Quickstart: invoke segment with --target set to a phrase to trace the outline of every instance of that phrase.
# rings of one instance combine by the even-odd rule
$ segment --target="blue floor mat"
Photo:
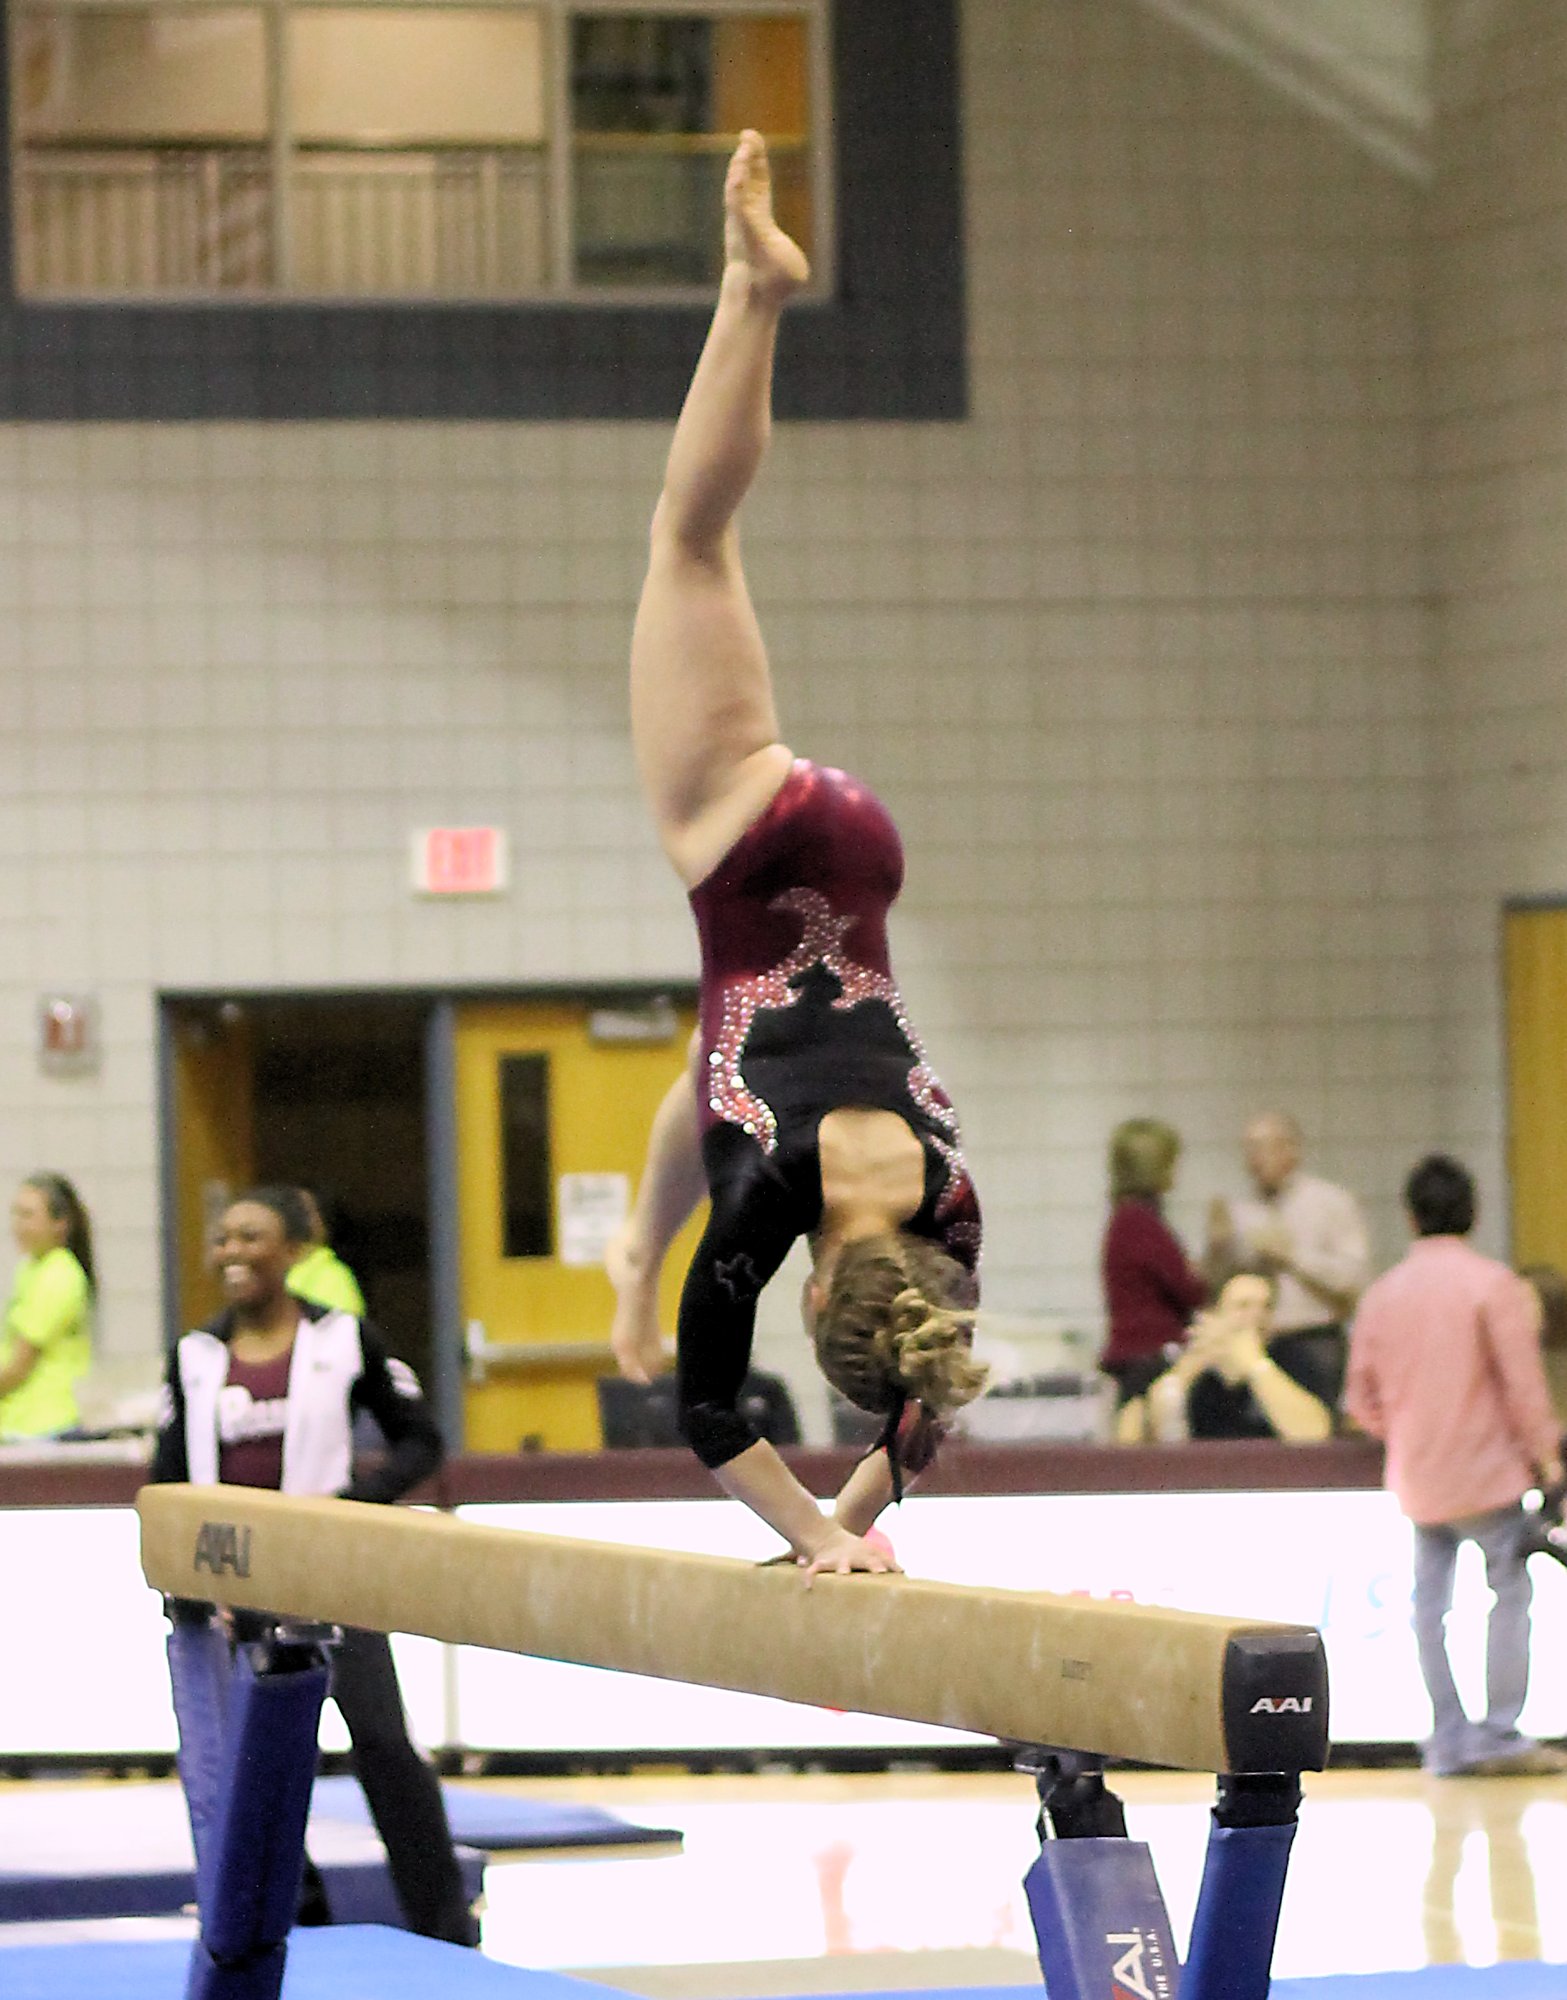
[[[559,1803],[455,1783],[442,1783],[442,1794],[455,1841],[488,1851],[564,1846],[589,1846],[680,1842],[682,1835],[678,1829],[638,1826],[602,1809],[573,1803]],[[311,1807],[314,1816],[346,1823],[369,1824],[368,1809],[356,1778],[344,1776],[317,1779]]]
[[[195,1902],[195,1880],[192,1868],[101,1864],[74,1872],[51,1873],[0,1868],[0,1924],[164,1916],[178,1914]],[[334,1923],[400,1925],[401,1913],[389,1870],[378,1849],[374,1854],[320,1861],[317,1869]],[[455,1852],[467,1900],[472,1903],[482,1894],[485,1857],[481,1851],[457,1844]],[[9,1999],[9,1991],[0,1972],[0,1994]]]
[[[605,2000],[605,1988],[559,1975],[503,1966],[478,1954],[381,1927],[347,1926],[294,1933],[290,1940],[282,2000]],[[171,2000],[183,1992],[191,1947],[178,1942],[11,1947],[0,1949],[0,1991],[10,2000]]]
[[[18,1788],[0,1794],[0,1923],[160,1915],[177,1912],[194,1898],[194,1884],[188,1824],[178,1785],[163,1783],[109,1789],[87,1797],[74,1788]],[[584,1805],[557,1806],[522,1797],[459,1785],[443,1787],[466,1883],[477,1894],[484,1851],[680,1842],[678,1830],[633,1826],[610,1812]],[[396,1922],[397,1906],[358,1782],[346,1777],[318,1780],[312,1803],[309,1849],[327,1884],[329,1903],[352,1923]]]
[[[1326,1978],[1274,1980],[1270,2000],[1562,2000],[1567,1993],[1567,1965],[1509,1961],[1487,1967],[1441,1966],[1412,1971]]]
[[[100,1788],[22,1786],[0,1791],[0,1923],[176,1914],[194,1899],[194,1867],[185,1804],[177,1783],[159,1782],[146,1785]],[[350,1923],[396,1923],[399,1911],[380,1843],[368,1826],[318,1819],[313,1824],[309,1847],[325,1882],[330,1906]],[[459,1844],[458,1859],[470,1897],[481,1889],[484,1855]]]
[[[1489,1967],[1441,1966],[1411,1971],[1273,1980],[1269,2000],[1563,2000],[1567,1993],[1567,1965],[1509,1961]],[[837,1996],[835,2000],[1019,2000],[1032,1991],[1045,2000],[1043,1988],[1011,1986],[968,1989],[868,1992]],[[831,1995],[796,1996],[796,2000],[833,2000]]]
[[[379,1927],[346,1927],[293,1934],[282,2000],[606,2000],[613,1990],[563,1975],[501,1966],[476,1954]],[[182,1991],[190,1948],[181,1942],[16,1947],[0,1950],[0,1989],[10,2000],[146,2000],[168,2000]],[[1489,1968],[1439,1967],[1410,1972],[1275,1981],[1271,2000],[1560,2000],[1567,1987],[1567,1967],[1509,1961]],[[1018,2000],[1032,1988],[1009,1987],[844,1995],[841,2000]]]

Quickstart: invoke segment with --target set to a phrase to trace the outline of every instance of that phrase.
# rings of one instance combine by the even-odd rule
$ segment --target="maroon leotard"
[[[890,816],[868,788],[841,771],[797,759],[778,794],[691,897],[702,949],[699,1103],[712,1212],[683,1291],[679,1327],[680,1400],[685,1432],[706,1464],[720,1466],[756,1440],[735,1406],[749,1365],[756,1299],[796,1238],[817,1228],[822,1210],[817,1128],[828,1111],[849,1106],[888,1110],[906,1119],[927,1156],[925,1199],[905,1227],[934,1241],[973,1274],[980,1248],[980,1213],[950,1100],[930,1068],[890,972],[885,920],[904,878],[901,842]]]

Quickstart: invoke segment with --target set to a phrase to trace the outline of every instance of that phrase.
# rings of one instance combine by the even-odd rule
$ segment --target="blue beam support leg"
[[[319,1718],[329,1679],[325,1645],[330,1629],[279,1627],[236,1650],[229,1694],[222,1783],[196,1876],[201,1934],[193,1948],[185,2000],[280,2000],[288,1932],[294,1920],[303,1869],[305,1828],[316,1767]]]
[[[1101,1760],[1070,1751],[1033,1751],[1021,1764],[1034,1775],[1040,1801],[1041,1852],[1024,1881],[1049,2000],[1175,2000],[1180,1988],[1180,1969],[1170,1925],[1147,1846],[1127,1839],[1122,1802],[1105,1785]]]
[[[1049,1840],[1027,1875],[1024,1885],[1034,1925],[1048,2000],[1163,2000],[1174,2000],[1180,1989],[1180,1969],[1166,1911],[1147,1846],[1122,1837]]]
[[[1261,1773],[1221,1777],[1188,1957],[1181,1966],[1147,1846],[1127,1840],[1121,1802],[1105,1787],[1099,1761],[1069,1752],[1033,1752],[1025,1763],[1039,1785],[1042,1851],[1024,1881],[1049,2000],[1268,2000],[1274,1945],[1301,1795],[1298,1775]]]
[[[1274,1947],[1301,1795],[1299,1779],[1291,1774],[1265,1774],[1221,1778],[1185,1969],[1185,2000],[1268,2000]]]
[[[171,1625],[166,1648],[178,1734],[177,1764],[187,1806],[199,1878],[219,1815],[224,1784],[229,1701],[234,1679],[234,1663],[228,1633],[218,1624],[211,1605],[171,1601],[167,1607]]]

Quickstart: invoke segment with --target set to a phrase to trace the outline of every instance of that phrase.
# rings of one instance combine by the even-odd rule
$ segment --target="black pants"
[[[391,1876],[407,1922],[416,1932],[454,1944],[475,1945],[479,1929],[466,1901],[444,1805],[434,1770],[410,1740],[388,1638],[382,1633],[346,1628],[332,1661],[331,1698],[336,1702],[351,1739],[354,1767],[388,1857]],[[319,1878],[307,1863],[307,1901],[320,1894]]]
[[[1101,1362],[1101,1371],[1117,1383],[1117,1408],[1145,1394],[1153,1381],[1166,1371],[1169,1364],[1162,1352],[1107,1363]]]

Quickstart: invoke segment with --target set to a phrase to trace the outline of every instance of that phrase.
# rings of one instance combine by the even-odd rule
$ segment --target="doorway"
[[[596,1382],[614,1370],[607,1339],[613,1298],[602,1268],[603,1241],[630,1204],[653,1114],[671,1082],[683,1072],[694,1013],[691,997],[641,989],[485,997],[411,993],[165,995],[162,1004],[166,1296],[169,1340],[213,1317],[222,1299],[206,1253],[223,1206],[245,1186],[279,1182],[309,1186],[321,1203],[334,1247],[355,1272],[388,1347],[418,1372],[453,1450],[593,1449],[601,1443]],[[672,1331],[679,1286],[701,1226],[697,1216],[670,1254],[661,1301],[665,1331]]]
[[[334,1247],[360,1280],[370,1314],[393,1352],[430,1383],[433,1364],[425,1081],[427,997],[376,994],[167,999],[165,1039],[171,1055],[179,1330],[201,1323],[219,1308],[221,1294],[205,1260],[212,1229],[226,1202],[245,1185],[299,1184],[315,1192]]]

